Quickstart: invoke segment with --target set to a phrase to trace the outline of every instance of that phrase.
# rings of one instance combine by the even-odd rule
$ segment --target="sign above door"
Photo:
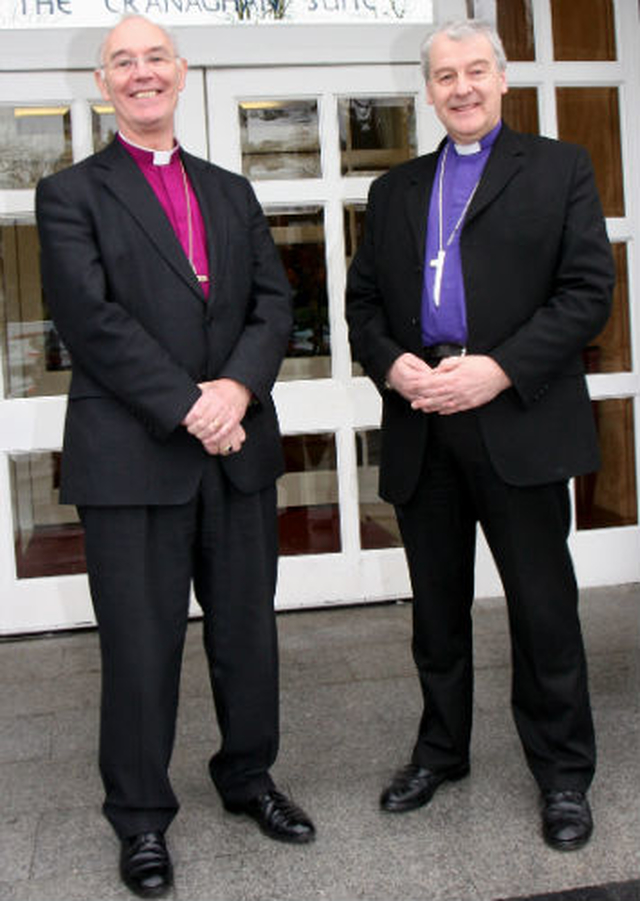
[[[321,23],[345,24],[350,23],[433,23],[433,0],[0,0],[0,28],[111,27],[124,15],[144,15],[167,27],[198,25],[269,23],[273,24],[298,23],[312,24]]]

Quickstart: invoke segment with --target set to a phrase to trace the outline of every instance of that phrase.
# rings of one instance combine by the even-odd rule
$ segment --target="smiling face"
[[[429,59],[430,65],[427,86],[427,99],[434,107],[438,117],[453,140],[458,143],[471,143],[480,139],[495,127],[500,120],[502,96],[507,90],[505,73],[499,69],[491,43],[484,34],[476,34],[460,40],[452,40],[443,33],[435,38],[431,47]]]
[[[95,78],[103,98],[113,104],[119,130],[131,141],[153,149],[169,149],[173,146],[174,114],[180,92],[184,89],[187,66],[186,61],[177,56],[173,44],[165,31],[144,18],[133,17],[123,21],[110,32],[103,49],[102,68],[96,71]]]

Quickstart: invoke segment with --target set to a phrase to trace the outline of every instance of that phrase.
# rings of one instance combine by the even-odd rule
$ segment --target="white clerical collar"
[[[472,155],[478,153],[483,149],[479,141],[474,142],[469,144],[462,144],[454,143],[454,147],[457,154],[461,156],[465,156]]]
[[[460,156],[470,156],[492,147],[502,127],[501,119],[494,128],[480,139],[481,140],[466,144],[461,144],[453,142],[456,153]]]
[[[179,146],[176,142],[171,150],[156,150],[139,145],[127,138],[119,131],[118,133],[121,140],[137,150],[142,151],[153,156],[153,164],[156,166],[165,166],[169,165],[175,152],[179,150]]]

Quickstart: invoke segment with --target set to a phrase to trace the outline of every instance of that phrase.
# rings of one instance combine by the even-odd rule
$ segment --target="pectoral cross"
[[[434,306],[439,307],[443,272],[446,254],[445,250],[441,248],[438,251],[436,258],[429,260],[429,266],[435,269],[435,273],[433,293]]]

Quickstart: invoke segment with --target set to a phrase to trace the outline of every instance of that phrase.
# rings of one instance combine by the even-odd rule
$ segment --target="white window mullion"
[[[83,99],[74,99],[71,104],[72,151],[74,163],[88,157],[94,150],[93,143],[92,122],[91,101]]]
[[[337,465],[339,481],[339,500],[341,543],[342,551],[347,558],[349,565],[357,569],[357,563],[360,551],[358,473],[355,434],[352,424],[346,421],[336,434]]]

